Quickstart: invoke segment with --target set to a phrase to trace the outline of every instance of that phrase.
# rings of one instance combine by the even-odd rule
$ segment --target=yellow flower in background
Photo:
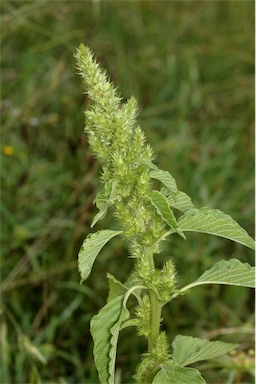
[[[10,145],[7,145],[3,147],[3,153],[7,156],[13,156],[15,152],[14,148]]]

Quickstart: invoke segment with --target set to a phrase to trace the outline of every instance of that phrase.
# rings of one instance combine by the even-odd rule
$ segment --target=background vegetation
[[[135,95],[141,107],[140,122],[155,151],[158,165],[172,173],[181,189],[190,195],[198,207],[206,205],[230,213],[252,236],[254,212],[253,148],[254,108],[253,98],[254,60],[253,42],[254,20],[254,1],[53,1],[2,1],[2,138],[1,142],[2,188],[1,212],[2,216],[1,319],[2,383],[98,383],[92,355],[92,340],[88,329],[90,318],[104,305],[107,295],[107,270],[124,281],[133,264],[119,240],[113,241],[99,257],[89,280],[80,287],[77,266],[77,253],[84,238],[90,230],[94,197],[99,188],[99,166],[90,153],[83,130],[84,122],[83,112],[87,103],[80,77],[76,75],[73,53],[81,41],[90,46],[125,98]],[[241,343],[241,352],[214,362],[198,365],[208,383],[252,383],[253,293],[247,288],[213,287],[193,291],[165,308],[163,325],[171,339],[178,333]],[[173,237],[159,257],[159,261],[174,255],[181,284],[190,282],[215,261],[234,257],[252,264],[253,256],[251,251],[230,241],[191,233],[185,242],[179,237]],[[117,366],[122,383],[132,383],[132,373],[146,347],[143,338],[137,339],[135,331],[126,330],[121,336]],[[109,218],[98,225],[98,229],[107,227]]]

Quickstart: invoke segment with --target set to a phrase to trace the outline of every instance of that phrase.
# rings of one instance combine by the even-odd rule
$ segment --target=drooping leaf
[[[120,330],[122,330],[126,328],[135,326],[136,328],[140,323],[140,319],[136,318],[131,318],[133,319],[130,319],[122,323]]]
[[[90,274],[93,264],[98,254],[104,245],[112,238],[123,232],[122,231],[106,230],[102,230],[95,233],[88,235],[86,239],[85,239],[81,248],[78,255],[78,268],[80,273],[81,279],[80,283],[87,279]]]
[[[165,188],[164,187],[161,191],[166,197],[167,200],[169,205],[172,207],[177,209],[183,212],[185,212],[193,208],[194,208],[194,204],[192,202],[190,197],[185,193],[181,191],[173,192],[172,192]]]
[[[203,273],[196,281],[186,286],[179,291],[182,292],[199,285],[206,284],[223,284],[241,286],[255,288],[255,268],[246,263],[242,263],[242,262],[236,259],[232,259],[228,261],[223,260],[216,263],[208,270]]]
[[[112,275],[108,273],[107,275],[109,282],[109,293],[107,301],[113,300],[116,296],[125,295],[132,287],[131,293],[139,302],[140,300],[140,296],[141,288],[143,287],[143,283],[138,277],[136,272],[132,272],[128,279],[127,280],[124,284],[119,281]],[[144,288],[146,288],[145,285]]]
[[[152,383],[153,384],[205,384],[206,382],[205,381],[198,370],[190,368],[179,367],[171,364],[163,364],[160,370],[156,375]]]
[[[98,192],[93,203],[95,204],[98,209],[102,209],[105,206],[106,202],[106,196],[105,187],[104,189]]]
[[[150,171],[150,177],[154,179],[156,179],[160,181],[172,192],[177,192],[178,190],[175,180],[171,175],[169,172],[158,169],[156,170],[154,170]]]
[[[173,351],[173,358],[174,362],[180,366],[186,366],[199,361],[211,359],[221,356],[229,352],[238,347],[238,344],[234,344],[226,343],[218,341],[211,341],[193,337],[189,336],[185,336],[177,335],[172,343]]]
[[[110,359],[109,366],[109,371],[110,375],[109,379],[108,384],[114,384],[115,368],[116,355],[118,339],[122,324],[129,319],[129,312],[125,306],[122,306],[120,316],[118,320],[111,329],[110,331],[112,336],[111,339],[111,347],[109,355]]]
[[[119,296],[120,296],[124,295],[127,291],[128,289],[119,281],[112,275],[108,273],[107,275],[109,283],[109,292],[108,296],[107,301],[108,302]]]
[[[177,228],[177,224],[176,219],[172,211],[169,206],[166,198],[158,191],[154,190],[155,191],[150,192],[149,196],[152,204],[154,205],[157,211],[157,212],[169,226],[173,228]]]
[[[91,321],[91,332],[94,342],[94,354],[95,364],[98,371],[101,384],[114,384],[114,375],[116,355],[117,343],[121,325],[129,318],[129,312],[123,304],[124,296],[119,296],[108,302],[98,313],[98,314],[93,317]]]
[[[107,201],[104,206],[101,207],[99,211],[95,216],[91,224],[91,228],[94,227],[94,226],[97,222],[105,217],[107,213],[109,207],[109,203]]]
[[[144,285],[142,280],[141,279],[140,280],[136,271],[133,271],[128,278],[124,284],[124,285],[127,289],[128,290],[137,286],[138,288],[132,291],[133,297],[134,295],[137,299],[139,303],[140,300],[141,292],[141,287]],[[146,288],[145,286],[144,288]]]
[[[228,215],[216,209],[212,210],[205,208],[199,209],[191,209],[184,214],[178,221],[178,225],[182,231],[192,231],[206,233],[215,235],[219,236],[235,241],[244,245],[250,248],[255,249],[255,242],[242,227]]]
[[[112,179],[110,179],[105,185],[103,190],[97,193],[96,197],[94,201],[94,202],[99,211],[95,216],[92,222],[91,227],[91,228],[101,219],[105,217],[109,207],[112,205],[114,199],[113,196],[116,185],[116,180]]]

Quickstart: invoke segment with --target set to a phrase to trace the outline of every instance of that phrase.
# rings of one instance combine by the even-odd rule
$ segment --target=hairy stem
[[[161,317],[162,308],[162,304],[159,300],[156,294],[153,290],[150,290],[149,296],[150,295],[151,310],[150,329],[150,333],[148,341],[148,348],[150,353],[152,349],[154,342],[159,334],[160,329]]]

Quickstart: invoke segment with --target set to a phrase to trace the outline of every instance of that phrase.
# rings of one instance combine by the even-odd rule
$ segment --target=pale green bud
[[[155,362],[162,363],[167,360],[169,359],[169,345],[165,332],[160,332],[160,333],[154,341],[153,347],[151,352],[151,356],[152,356]]]
[[[150,300],[148,296],[149,295],[144,295],[140,303],[135,310],[136,316],[139,320],[138,329],[138,333],[143,336],[148,337],[148,336],[150,332]]]

